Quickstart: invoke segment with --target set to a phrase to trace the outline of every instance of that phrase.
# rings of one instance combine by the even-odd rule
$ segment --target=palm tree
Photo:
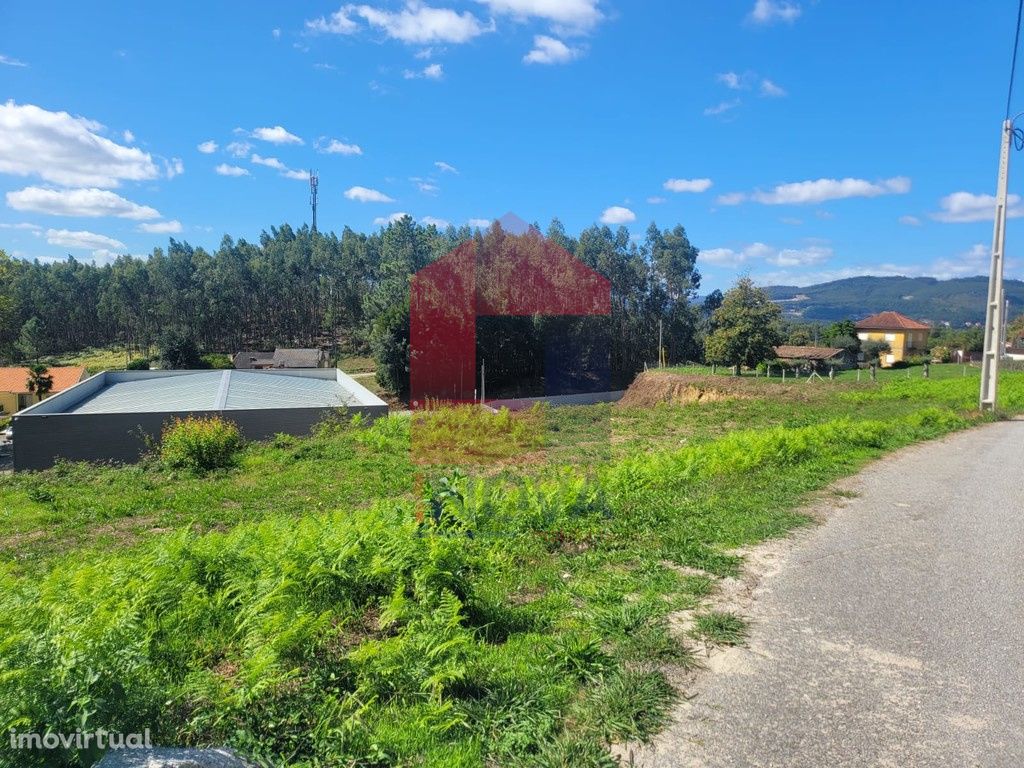
[[[53,377],[48,373],[48,369],[45,365],[37,364],[29,368],[29,375],[26,385],[29,392],[35,394],[40,401],[53,390]]]

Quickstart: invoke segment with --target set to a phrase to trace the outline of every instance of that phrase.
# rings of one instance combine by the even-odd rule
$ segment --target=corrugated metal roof
[[[354,403],[354,398],[335,380],[279,375],[270,375],[240,371],[231,371],[225,408],[230,410],[301,407],[339,407]]]
[[[96,393],[69,409],[69,413],[125,413],[206,410],[214,410],[222,377],[222,371],[205,371],[184,375],[164,376],[131,381],[116,381],[105,386]]]
[[[330,378],[231,370],[218,370],[149,377],[132,380],[114,380],[69,408],[66,412],[78,414],[103,413],[181,412],[211,410],[236,410],[340,407],[360,404],[360,396],[355,390],[361,386],[345,377],[340,381]]]

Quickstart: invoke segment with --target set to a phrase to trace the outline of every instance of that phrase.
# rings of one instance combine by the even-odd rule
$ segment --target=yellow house
[[[885,311],[863,319],[855,324],[857,335],[862,343],[870,341],[883,342],[889,345],[890,351],[881,355],[881,364],[888,367],[913,355],[924,354],[927,349],[931,327],[925,324],[912,319],[896,311]]]
[[[0,367],[0,414],[7,415],[15,413],[39,401],[37,396],[29,392],[27,384],[31,370],[24,367]],[[61,392],[86,378],[86,368],[77,366],[59,366],[48,368],[47,372],[53,378],[53,385],[50,394]]]

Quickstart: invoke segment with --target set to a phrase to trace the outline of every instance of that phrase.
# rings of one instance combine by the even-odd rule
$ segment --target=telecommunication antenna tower
[[[310,201],[312,212],[312,230],[315,234],[317,231],[317,208],[318,186],[318,176],[316,172],[310,169]]]

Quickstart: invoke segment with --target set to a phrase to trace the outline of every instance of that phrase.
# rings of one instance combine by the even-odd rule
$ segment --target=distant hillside
[[[886,310],[896,310],[921,321],[937,323],[948,322],[954,325],[984,322],[988,278],[979,276],[946,280],[932,278],[880,277],[857,277],[803,287],[785,286],[771,286],[766,289],[783,308],[787,318],[817,321],[832,321],[850,318],[855,319]],[[1011,304],[1011,316],[1024,312],[1024,281],[1007,280],[1005,284],[1006,295]]]

